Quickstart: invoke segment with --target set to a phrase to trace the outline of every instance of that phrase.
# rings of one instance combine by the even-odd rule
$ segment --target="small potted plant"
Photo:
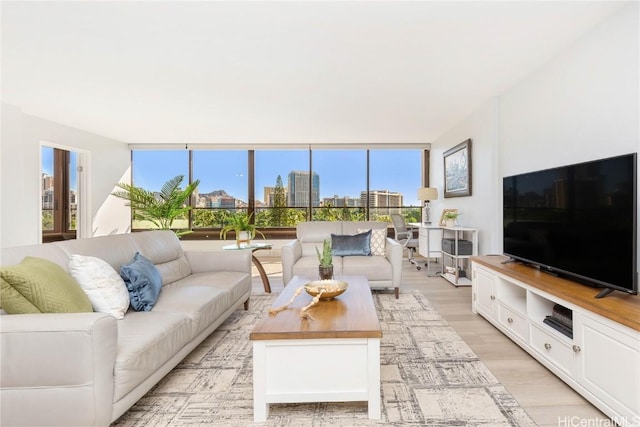
[[[244,245],[248,246],[253,238],[255,238],[256,234],[260,234],[264,239],[265,237],[263,233],[256,229],[255,225],[251,223],[252,214],[248,214],[243,212],[237,212],[227,218],[227,224],[220,230],[220,238],[225,239],[229,231],[234,231],[236,236],[236,241],[238,248]]]
[[[319,275],[321,280],[333,279],[333,271],[332,256],[331,239],[325,239],[323,243],[323,247],[322,254],[316,246],[316,251],[319,263]]]
[[[461,213],[453,211],[449,211],[444,213],[443,217],[445,221],[446,226],[452,228],[450,227],[455,227],[457,220],[457,219],[461,214]]]

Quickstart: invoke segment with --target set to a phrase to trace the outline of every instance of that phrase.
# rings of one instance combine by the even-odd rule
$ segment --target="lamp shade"
[[[438,193],[437,188],[419,188],[418,191],[418,200],[436,200],[438,197]]]

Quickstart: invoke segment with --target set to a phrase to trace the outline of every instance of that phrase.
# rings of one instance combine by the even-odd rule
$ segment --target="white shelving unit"
[[[455,286],[471,286],[471,268],[470,257],[478,255],[478,230],[474,228],[458,227],[443,227],[443,239],[449,238],[454,240],[453,250],[449,253],[443,244],[441,249],[442,259],[442,269],[441,276],[447,280]],[[471,254],[460,255],[459,245],[461,240],[466,240],[471,241]]]
[[[491,261],[479,256],[473,263],[472,311],[481,315],[575,390],[622,426],[637,426],[640,419],[640,328],[637,321],[638,305],[637,297],[631,296],[599,300],[594,298],[597,290],[562,279],[548,276],[532,268],[510,264],[504,265],[498,260]],[[544,323],[545,317],[551,315],[557,304],[572,312],[572,336],[564,334]],[[626,320],[633,328],[606,317],[608,313],[625,313],[635,318]]]

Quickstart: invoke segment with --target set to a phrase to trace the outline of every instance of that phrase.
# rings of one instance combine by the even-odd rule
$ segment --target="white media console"
[[[604,298],[594,298],[599,290],[542,272],[532,267],[516,263],[501,263],[508,258],[500,256],[472,257],[472,311],[481,315],[536,359],[618,424],[626,426],[640,426],[640,296],[615,292]],[[572,310],[572,333],[562,333],[542,322],[554,312],[554,307]]]

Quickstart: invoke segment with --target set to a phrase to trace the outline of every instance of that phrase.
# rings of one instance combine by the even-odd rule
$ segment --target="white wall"
[[[127,232],[129,225],[129,209],[121,202],[112,202],[113,197],[109,195],[115,184],[125,177],[130,166],[130,153],[127,144],[22,113],[21,108],[2,103],[2,123],[0,147],[0,247],[7,247],[40,243],[41,239],[39,234],[40,210],[40,179],[41,173],[39,148],[42,141],[89,152],[89,167],[88,176],[90,204],[91,229],[94,235]],[[108,218],[108,223],[104,225],[100,218]],[[103,211],[110,208],[108,214]]]
[[[499,99],[495,98],[475,113],[439,139],[432,147],[431,154],[430,185],[438,188],[439,200],[431,202],[432,210],[435,219],[439,220],[442,210],[446,208],[456,208],[462,214],[458,219],[459,225],[471,227],[479,229],[479,252],[484,254],[494,252],[493,234],[486,231],[501,224],[501,218],[495,218],[495,206],[500,202],[500,193],[493,183],[498,180],[498,170],[491,165],[496,164],[497,158],[499,137],[498,133]],[[444,198],[444,171],[443,152],[470,138],[472,139],[471,146],[471,176],[472,196]]]
[[[524,172],[639,151],[640,145],[640,37],[638,3],[634,3],[615,14],[574,43],[571,47],[496,99],[491,101],[432,143],[431,173],[431,185],[443,190],[442,152],[468,138],[473,139],[473,194],[469,197],[439,199],[434,213],[438,215],[442,208],[457,208],[462,211],[461,224],[478,228],[480,235],[480,254],[502,253],[502,177]]]

